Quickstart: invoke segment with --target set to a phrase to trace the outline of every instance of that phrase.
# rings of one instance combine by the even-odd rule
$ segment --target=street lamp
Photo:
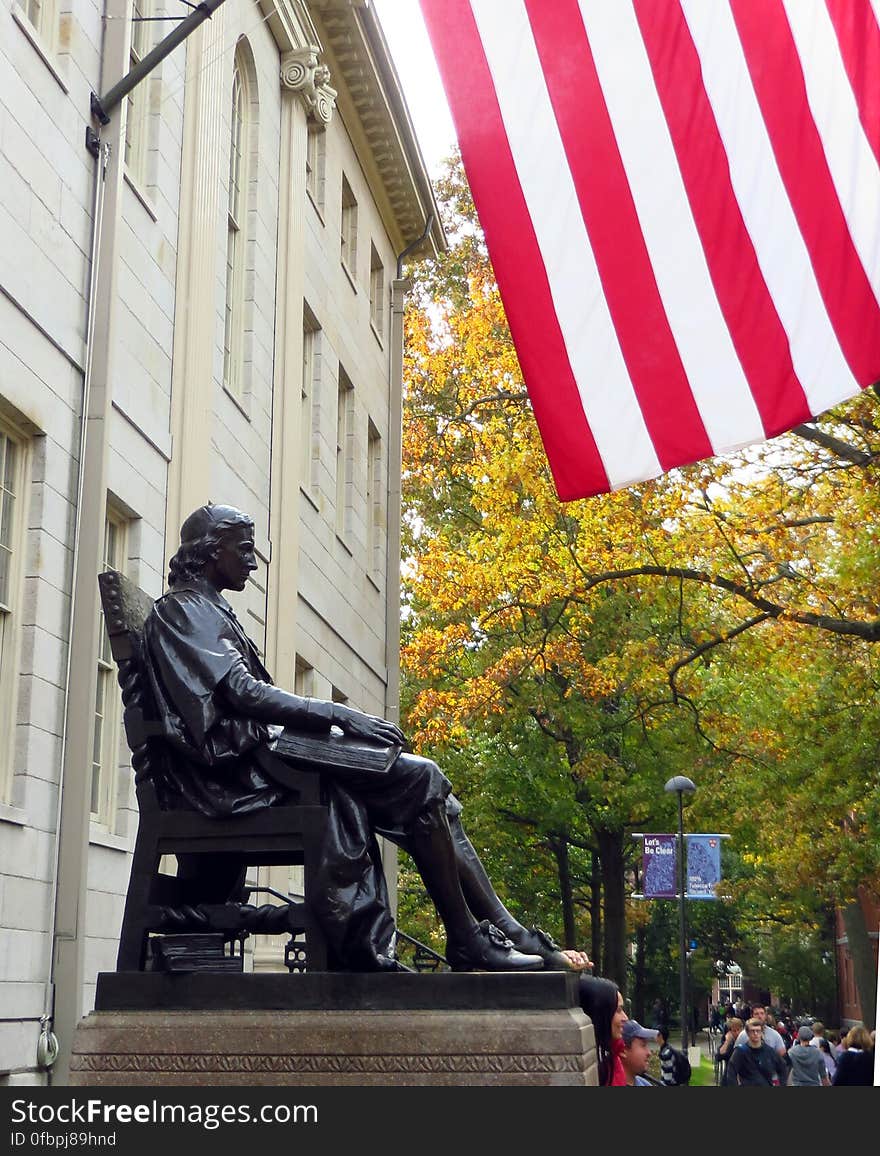
[[[664,787],[664,791],[677,793],[678,799],[678,844],[680,935],[680,983],[682,1043],[683,1052],[687,1055],[689,1038],[687,997],[686,910],[685,904],[686,878],[683,821],[683,793],[695,793],[696,787],[693,781],[684,776],[678,775],[667,781]]]

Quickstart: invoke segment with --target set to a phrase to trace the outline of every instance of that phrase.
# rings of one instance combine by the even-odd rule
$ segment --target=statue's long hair
[[[213,557],[224,535],[233,528],[243,525],[253,526],[252,519],[239,511],[231,511],[230,514],[215,521],[210,521],[205,531],[199,537],[183,542],[169,563],[168,583],[171,588],[180,585],[200,576]]]

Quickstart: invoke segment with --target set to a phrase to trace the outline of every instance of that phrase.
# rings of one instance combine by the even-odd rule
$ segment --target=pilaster
[[[171,402],[172,457],[169,470],[166,524],[166,560],[176,550],[180,525],[191,511],[211,498],[222,499],[209,493],[215,354],[218,338],[216,302],[218,263],[218,230],[221,219],[221,165],[228,154],[224,144],[225,81],[230,70],[228,52],[223,52],[227,13],[223,6],[187,40],[186,89],[181,180],[180,238],[176,295]]]

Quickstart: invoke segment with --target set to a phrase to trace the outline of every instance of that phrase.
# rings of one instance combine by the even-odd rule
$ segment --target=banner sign
[[[721,878],[720,849],[720,838],[715,835],[687,835],[687,876],[686,897],[690,899],[716,899],[716,886]]]
[[[674,898],[678,895],[677,880],[677,861],[676,848],[677,836],[670,834],[645,834],[643,838],[643,885],[645,898]]]

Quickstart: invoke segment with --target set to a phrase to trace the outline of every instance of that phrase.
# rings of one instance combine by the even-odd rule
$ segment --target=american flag
[[[880,0],[420,0],[453,115],[463,158],[525,380],[560,498],[568,500],[616,489],[789,430],[880,379]]]

